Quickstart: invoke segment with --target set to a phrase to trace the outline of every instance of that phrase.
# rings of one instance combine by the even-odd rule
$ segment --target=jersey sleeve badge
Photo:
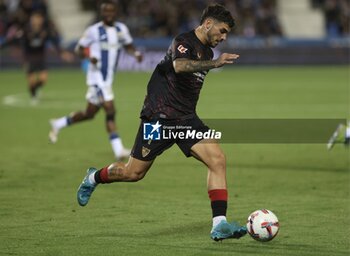
[[[179,45],[177,48],[178,51],[183,54],[187,52],[185,51],[189,50],[182,45]]]

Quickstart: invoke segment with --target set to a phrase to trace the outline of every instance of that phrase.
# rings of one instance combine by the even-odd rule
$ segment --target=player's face
[[[44,21],[44,17],[40,14],[33,14],[30,18],[30,24],[32,28],[36,30],[40,30],[42,28]]]
[[[225,22],[212,21],[207,24],[207,25],[209,29],[208,30],[207,37],[208,35],[208,42],[209,46],[213,48],[217,46],[220,43],[227,39],[227,35],[230,31],[231,30],[228,24],[224,23]]]
[[[101,15],[103,23],[109,26],[113,26],[114,23],[116,18],[116,6],[112,4],[103,4],[101,7]]]

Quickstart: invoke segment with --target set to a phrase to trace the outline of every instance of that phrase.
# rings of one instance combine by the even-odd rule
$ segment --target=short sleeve
[[[184,58],[191,59],[191,56],[193,49],[192,45],[187,41],[181,38],[175,38],[172,44],[172,60],[174,60],[178,58]]]
[[[82,46],[83,47],[87,47],[91,45],[94,40],[94,36],[93,29],[94,28],[90,27],[86,29],[83,35],[79,40],[78,45]]]
[[[120,44],[124,46],[127,45],[131,44],[133,41],[133,39],[130,33],[128,28],[125,24],[118,22],[115,25],[117,30],[118,36],[118,40]]]

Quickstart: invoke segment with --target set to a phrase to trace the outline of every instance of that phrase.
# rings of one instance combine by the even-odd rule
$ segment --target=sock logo
[[[158,123],[160,122],[158,121],[155,123],[144,123],[143,126],[143,139],[146,140],[160,140],[161,138],[161,129],[162,125]]]

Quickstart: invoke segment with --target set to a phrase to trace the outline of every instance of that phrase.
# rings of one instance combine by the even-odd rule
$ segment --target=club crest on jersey
[[[146,157],[150,152],[151,150],[143,146],[142,149],[142,157]]]
[[[186,51],[189,50],[182,45],[179,45],[177,49],[180,53],[186,53]]]

